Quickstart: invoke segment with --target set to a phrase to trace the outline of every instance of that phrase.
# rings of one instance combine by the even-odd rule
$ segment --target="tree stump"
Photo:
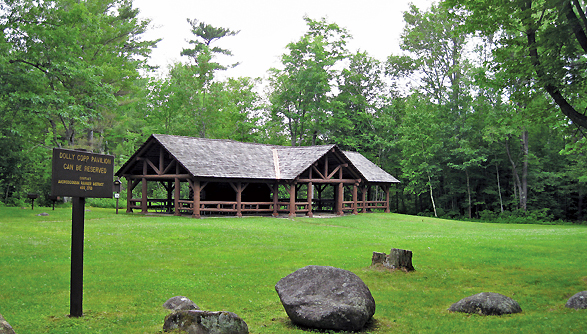
[[[389,255],[387,256],[389,265],[394,268],[400,269],[404,269],[407,271],[413,271],[415,270],[412,264],[412,251],[392,248]]]
[[[372,265],[380,264],[383,265],[385,264],[387,255],[385,253],[373,252],[372,261]]]
[[[384,254],[386,253],[373,252],[372,261],[372,266],[380,264],[387,268],[392,269],[399,269],[407,271],[416,271],[412,264],[412,251],[392,248],[389,255]]]

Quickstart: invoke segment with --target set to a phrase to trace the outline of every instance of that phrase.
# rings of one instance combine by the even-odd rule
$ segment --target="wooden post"
[[[126,213],[132,213],[133,211],[131,207],[132,192],[134,188],[134,181],[127,177],[127,204]]]
[[[163,173],[164,169],[164,151],[163,146],[160,147],[159,158],[159,173],[157,174],[161,175]]]
[[[368,186],[367,193],[367,199],[368,201],[372,201],[374,200],[373,195],[372,186]],[[373,210],[369,209],[368,212],[370,212]]]
[[[312,218],[313,216],[312,208],[313,196],[313,189],[312,182],[309,182],[307,185],[307,200],[308,210],[307,215]]]
[[[200,181],[199,179],[195,179],[194,181],[193,179],[193,191],[194,195],[193,202],[193,210],[192,217],[195,218],[201,218],[200,205],[200,194],[201,192]]]
[[[180,182],[179,178],[176,177],[175,179],[174,192],[174,215],[177,216],[181,215],[180,210],[178,209],[180,209],[179,205],[180,205],[179,201],[180,197]]]
[[[276,181],[273,185],[273,217],[278,217],[279,213],[278,215],[279,204],[278,206],[279,198],[279,183],[277,182]]]
[[[336,214],[340,216],[344,215],[343,211],[344,191],[344,185],[342,182],[338,184],[338,190],[336,204]]]
[[[142,189],[141,208],[141,213],[147,213],[148,211],[147,204],[148,200],[147,195],[147,182],[146,178],[142,178],[141,182],[142,184]]]
[[[72,231],[71,262],[70,285],[70,317],[81,317],[83,314],[83,261],[84,239],[84,224],[85,202],[85,198],[81,197],[72,197]]]
[[[237,217],[242,217],[242,193],[243,189],[242,184],[241,182],[237,182],[236,185],[236,191],[237,211]]]
[[[141,213],[146,213],[148,212],[147,203],[148,200],[147,195],[147,180],[145,176],[146,176],[147,172],[147,164],[146,160],[143,160],[143,177],[141,181],[142,183],[142,190],[141,209]]]
[[[351,212],[355,215],[358,214],[358,195],[357,191],[358,185],[356,182],[354,185],[353,183],[353,194],[352,192],[353,200],[353,212]]]
[[[384,186],[386,196],[385,205],[385,213],[390,213],[389,197],[390,187],[388,186]]]
[[[296,216],[296,187],[295,183],[291,183],[290,185],[289,192],[290,197],[289,202],[289,218],[292,218]]]

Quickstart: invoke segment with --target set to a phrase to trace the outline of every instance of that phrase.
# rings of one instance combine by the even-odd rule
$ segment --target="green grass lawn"
[[[85,217],[84,288],[84,318],[68,318],[71,228],[71,209],[30,208],[26,209],[0,207],[0,312],[18,333],[160,333],[167,312],[161,306],[170,296],[185,295],[205,310],[235,312],[248,324],[250,333],[308,333],[291,324],[273,287],[279,279],[306,265],[329,265],[352,271],[364,280],[374,296],[377,307],[373,322],[364,333],[580,333],[587,332],[587,311],[564,308],[565,301],[576,292],[587,290],[587,226],[508,225],[453,221],[393,214],[365,214],[326,219],[226,218],[193,219],[185,217],[115,214],[113,209],[90,208]],[[524,311],[520,314],[494,317],[448,313],[447,308],[462,298],[484,291],[501,293],[517,300]],[[369,268],[373,251],[389,253],[390,248],[412,249],[415,272],[387,271]],[[50,213],[48,217],[36,216],[42,212]]]

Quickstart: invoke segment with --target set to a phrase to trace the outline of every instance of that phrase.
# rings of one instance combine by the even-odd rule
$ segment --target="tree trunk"
[[[582,221],[583,219],[583,194],[581,182],[579,182],[578,185],[578,202],[577,207],[578,205],[577,212],[577,219],[578,221]]]
[[[506,140],[505,146],[507,155],[510,162],[512,166],[512,173],[514,177],[514,184],[515,182],[514,189],[514,194],[516,194],[516,189],[519,195],[520,193],[520,203],[521,205],[521,200],[522,188],[521,183],[516,166],[516,165],[511,155],[509,148],[509,142]],[[521,208],[521,206],[518,207]]]
[[[412,264],[412,251],[392,248],[389,255],[384,254],[386,253],[373,252],[372,259],[372,266],[377,265],[381,265],[386,268],[393,269],[399,269],[407,271],[416,271]]]
[[[538,82],[552,98],[559,107],[562,113],[570,119],[574,123],[583,128],[587,128],[587,116],[575,109],[563,95],[560,89],[552,84],[554,81],[549,73],[542,68],[540,56],[538,50],[538,44],[536,41],[536,34],[537,30],[534,26],[535,19],[530,16],[530,8],[532,5],[532,1],[523,1],[520,9],[529,16],[523,18],[522,22],[527,22],[525,34],[527,37],[528,52],[532,63],[537,75]],[[568,0],[565,7],[572,7],[567,12],[569,23],[575,34],[577,40],[582,47],[587,51],[587,38],[576,17],[571,4]]]
[[[498,191],[500,203],[500,208],[502,213],[504,212],[502,196],[501,194],[500,179],[499,170],[497,162],[496,163],[495,165],[496,167],[497,181]]]
[[[520,197],[520,206],[523,211],[527,211],[527,191],[528,185],[527,181],[528,171],[528,155],[529,151],[528,144],[528,131],[524,130],[521,135],[522,155],[523,162],[522,169],[522,175]]]
[[[431,179],[430,174],[428,174],[429,184],[430,192],[430,196],[433,207],[435,217],[438,217],[434,199],[433,194],[433,189],[431,183]]]
[[[470,220],[472,217],[472,204],[471,197],[470,184],[470,180],[469,176],[468,171],[469,170],[465,169],[467,183],[468,201],[468,216]]]

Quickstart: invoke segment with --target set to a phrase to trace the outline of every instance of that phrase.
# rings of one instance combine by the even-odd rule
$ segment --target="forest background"
[[[268,79],[223,76],[219,73],[238,64],[222,46],[223,39],[239,38],[237,31],[205,24],[205,18],[189,19],[193,39],[181,53],[183,61],[175,62],[163,76],[155,76],[146,61],[158,41],[143,39],[150,22],[141,17],[131,0],[70,0],[40,1],[0,0],[0,205],[23,206],[29,192],[41,193],[41,204],[50,204],[51,156],[53,147],[84,149],[115,156],[115,168],[121,166],[152,133],[192,136],[291,146],[337,144],[344,150],[358,151],[402,181],[392,191],[390,206],[394,212],[445,217],[524,222],[537,220],[583,222],[587,179],[585,146],[587,75],[587,1],[581,0],[445,0],[423,11],[413,5],[404,14],[405,27],[401,39],[401,54],[394,54],[385,59],[375,59],[365,50],[350,50],[346,47],[353,33],[324,18],[304,17],[308,31],[286,47],[279,67],[268,69]]]

